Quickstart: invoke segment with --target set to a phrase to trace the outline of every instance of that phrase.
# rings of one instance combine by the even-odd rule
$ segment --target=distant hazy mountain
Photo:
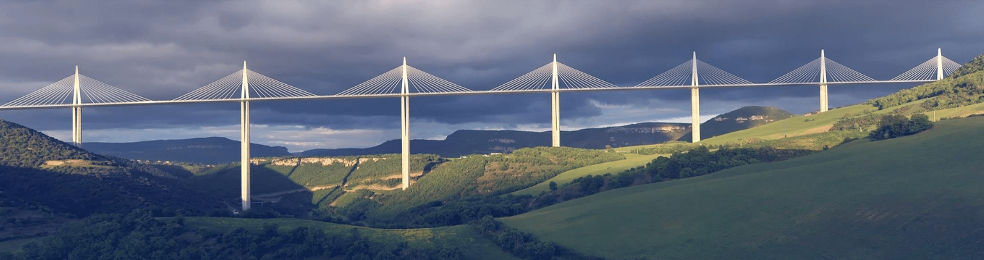
[[[239,161],[239,142],[225,138],[213,137],[189,139],[148,141],[129,143],[86,143],[83,148],[96,153],[132,159],[155,160],[200,163],[223,163]],[[411,149],[412,153],[428,153],[451,157],[472,154],[507,153],[520,148],[550,145],[550,133],[506,130],[460,130],[451,134],[444,140],[411,140]],[[665,123],[651,122],[611,127],[593,128],[561,132],[563,146],[583,148],[593,148],[618,147],[659,143],[677,140],[690,140],[690,125],[685,123]],[[744,129],[792,116],[789,112],[773,107],[750,106],[720,115],[702,124],[702,137],[704,138]],[[332,156],[398,153],[400,149],[400,140],[390,140],[376,146],[365,148],[316,149],[293,154],[299,156]],[[252,156],[257,157],[290,156],[286,148],[252,144]]]
[[[460,130],[451,134],[444,140],[411,140],[411,149],[412,153],[429,153],[452,157],[470,154],[507,153],[520,148],[550,145],[550,132],[515,131],[509,130]],[[585,129],[574,131],[563,131],[560,136],[564,146],[584,148],[603,148],[607,145],[614,147],[660,143],[677,139],[689,130],[689,125],[678,123],[639,123],[623,126]],[[379,145],[367,148],[317,149],[306,151],[296,154],[302,156],[326,156],[398,153],[400,149],[400,140],[390,140]]]
[[[222,137],[204,138],[181,139],[175,140],[160,140],[123,143],[85,143],[82,148],[95,153],[131,159],[170,161],[212,164],[239,161],[240,142]],[[286,147],[275,147],[258,144],[251,144],[251,156],[258,157],[291,156]]]
[[[793,114],[775,107],[765,106],[747,106],[724,114],[719,115],[701,124],[701,138],[706,139],[715,136],[750,128],[794,116]],[[677,140],[683,141],[691,141],[691,133],[688,132]]]

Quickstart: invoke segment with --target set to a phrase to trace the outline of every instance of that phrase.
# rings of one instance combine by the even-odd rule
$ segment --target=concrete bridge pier
[[[406,57],[404,57],[403,64],[401,68],[402,72],[401,87],[401,147],[401,162],[402,184],[402,189],[405,190],[409,187],[409,141],[410,143],[409,134],[409,102],[408,79]]]
[[[250,188],[250,168],[251,164],[250,159],[250,116],[249,112],[250,108],[249,100],[249,92],[246,62],[244,61],[243,66],[241,92],[241,113],[240,117],[241,121],[241,139],[241,199],[243,212],[249,210],[251,205]]]
[[[80,147],[82,146],[82,119],[81,96],[80,85],[79,70],[77,65],[75,68],[73,91],[72,122],[72,141],[75,146]]]
[[[691,86],[692,86],[691,90],[692,116],[692,143],[696,143],[701,140],[700,135],[700,126],[701,122],[700,120],[699,89],[699,82],[697,68],[697,63],[696,52],[693,52],[692,65]]]
[[[552,147],[560,147],[560,135],[559,102],[560,104],[559,95],[559,91],[558,70],[556,54],[554,54],[553,57],[552,67],[551,94],[551,121],[552,143]]]

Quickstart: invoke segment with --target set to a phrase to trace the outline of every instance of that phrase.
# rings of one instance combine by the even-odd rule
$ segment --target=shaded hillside
[[[610,191],[505,219],[505,223],[537,236],[586,253],[611,258],[660,258],[683,259],[732,258],[869,258],[882,259],[915,258],[972,259],[984,257],[984,234],[979,227],[984,220],[984,193],[979,187],[984,186],[983,162],[977,158],[984,150],[984,117],[940,121],[936,127],[921,134],[882,141],[860,141],[808,156],[780,162],[751,165],[723,171],[712,175]]]
[[[102,143],[96,142],[83,144],[85,149],[97,153],[131,159],[159,161],[170,161],[196,163],[211,164],[234,162],[240,160],[240,142],[222,137],[210,137],[208,138],[200,138],[169,140],[159,140],[124,143]],[[258,144],[251,144],[251,154],[255,157],[265,157],[288,156],[291,155],[285,147],[275,147]]]
[[[67,174],[43,169],[0,166],[0,206],[19,208],[39,208],[62,215],[81,217],[99,213],[120,213],[142,208],[147,208],[167,211],[203,214],[213,211],[223,211],[224,207],[211,197],[207,191],[193,189],[178,179],[162,178],[135,170],[127,170],[129,174],[93,175]]]
[[[732,132],[755,127],[795,116],[792,114],[779,108],[768,106],[746,106],[730,112],[716,116],[705,122],[701,123],[701,138],[704,139]],[[682,141],[690,141],[692,137],[689,131],[678,140]]]
[[[38,167],[44,165],[47,161],[66,160],[108,161],[108,158],[87,152],[72,145],[65,143],[34,130],[15,123],[0,120],[0,165],[4,165],[18,167]]]
[[[57,140],[35,130],[13,123],[0,120],[0,197],[0,207],[36,208],[71,216],[85,216],[96,213],[125,212],[137,208],[149,208],[205,212],[220,205],[201,198],[208,198],[205,193],[189,189],[179,178],[191,175],[176,168],[145,165],[94,154]]]

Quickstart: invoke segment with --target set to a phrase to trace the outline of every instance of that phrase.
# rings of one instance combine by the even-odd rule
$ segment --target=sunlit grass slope
[[[744,166],[705,176],[620,189],[559,204],[529,213],[502,219],[506,223],[544,239],[593,255],[614,258],[645,258],[696,259],[709,258],[867,258],[886,259],[909,258],[979,258],[984,257],[984,162],[984,117],[940,121],[934,129],[912,136],[882,141],[857,141],[824,152],[785,161]]]
[[[360,235],[380,243],[405,243],[412,247],[432,247],[440,245],[459,249],[467,259],[516,259],[511,255],[503,251],[492,242],[486,239],[471,227],[463,225],[434,228],[404,229],[381,229],[347,225],[316,221],[297,219],[257,219],[235,218],[187,217],[184,222],[190,226],[216,231],[225,232],[240,228],[256,231],[260,231],[264,226],[273,224],[282,229],[288,230],[301,227],[305,227],[323,231],[329,234],[351,234],[355,229]]]
[[[859,104],[830,110],[823,113],[806,116],[798,116],[774,122],[761,126],[729,133],[703,140],[702,143],[715,145],[720,144],[731,143],[742,140],[772,140],[790,137],[801,136],[825,132],[831,128],[833,124],[846,115],[855,115],[875,112],[877,108],[864,104]]]
[[[569,183],[574,180],[581,177],[593,175],[616,174],[632,168],[642,166],[650,162],[660,156],[659,154],[647,155],[643,155],[631,153],[623,153],[626,158],[621,160],[614,161],[591,165],[567,171],[559,174],[545,181],[528,188],[511,193],[514,195],[535,195],[549,190],[549,183],[554,182],[559,186]],[[664,154],[661,156],[668,156]]]

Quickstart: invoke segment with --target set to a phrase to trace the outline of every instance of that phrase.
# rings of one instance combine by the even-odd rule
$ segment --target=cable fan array
[[[534,90],[550,89],[552,77],[553,63],[551,62],[494,88],[489,91],[511,91]],[[614,88],[619,87],[614,84],[608,82],[561,63],[557,61],[557,71],[559,89],[595,89]]]
[[[74,84],[75,74],[65,78],[26,95],[9,102],[0,107],[36,106],[55,105],[72,104],[72,99],[74,91]],[[79,74],[79,86],[81,101],[88,104],[97,103],[119,103],[149,101],[149,99],[112,86],[84,75]]]
[[[943,76],[951,74],[962,65],[939,54],[934,57],[887,81],[879,81],[824,56],[813,60],[763,85],[799,85],[820,83],[821,64],[825,65],[827,82],[844,84],[874,82],[884,83],[914,81],[930,81],[936,79],[941,68]],[[281,98],[318,96],[311,93],[245,68],[174,99],[181,101],[204,101],[238,99],[242,97],[243,72],[247,75],[249,98]],[[451,94],[474,91],[410,66],[402,65],[339,93],[333,96],[383,96],[401,93],[404,67],[407,74],[408,93],[446,93]],[[563,89],[576,89],[583,90],[620,88],[616,85],[556,61],[544,65],[487,91],[491,93],[533,91],[552,88],[553,66],[557,67],[558,88]],[[690,86],[695,68],[699,87],[755,85],[756,84],[695,58],[672,68],[634,86],[624,88],[675,87]],[[17,108],[46,107],[71,104],[74,93],[74,74],[0,106],[0,108]],[[150,100],[78,73],[80,102],[87,104],[111,104],[144,102]]]
[[[945,57],[940,56],[932,58],[913,68],[891,79],[894,81],[906,81],[913,80],[917,81],[926,80],[935,80],[937,76],[938,69],[937,71],[938,58],[941,60],[944,76],[952,73],[962,65]]]
[[[175,100],[206,100],[239,99],[241,96],[243,71],[245,71],[248,81],[249,98],[290,97],[316,96],[314,94],[245,68],[236,72],[174,99]]]
[[[467,92],[471,90],[408,65],[401,65],[380,75],[337,94],[340,96],[363,96],[393,94],[399,94],[401,91],[403,66],[406,66],[408,89],[409,93],[442,93]]]
[[[824,59],[827,75],[827,82],[853,82],[876,81],[876,80],[828,58],[823,57],[815,59],[769,82],[770,83],[814,83],[819,82],[820,77],[821,59]]]
[[[693,75],[692,71],[695,60],[691,59],[673,68],[643,82],[636,85],[636,87],[671,86],[684,86],[691,85]],[[751,82],[700,60],[696,60],[696,65],[698,85],[703,86],[728,85],[753,84]]]

